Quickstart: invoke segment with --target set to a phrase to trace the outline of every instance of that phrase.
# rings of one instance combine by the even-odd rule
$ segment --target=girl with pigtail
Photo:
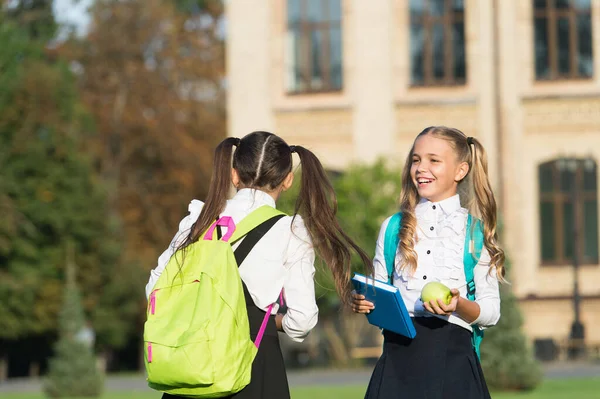
[[[267,309],[272,308],[256,357],[253,362],[250,384],[230,397],[238,399],[284,399],[290,397],[285,368],[278,338],[278,331],[286,333],[292,340],[301,342],[317,323],[318,310],[314,291],[315,256],[319,256],[332,273],[339,296],[347,302],[350,297],[351,256],[354,252],[361,258],[367,270],[372,271],[372,261],[342,230],[336,218],[336,199],[334,191],[318,158],[309,150],[300,146],[289,146],[282,138],[267,132],[257,131],[240,138],[227,138],[217,146],[209,190],[205,203],[194,199],[189,205],[189,214],[180,223],[178,232],[165,252],[161,255],[146,287],[146,294],[149,295],[172,255],[195,243],[220,216],[229,216],[237,224],[255,210],[266,205],[274,208],[281,193],[291,187],[294,179],[292,168],[292,153],[298,153],[302,167],[300,190],[293,215],[280,218],[255,244],[239,266],[239,273],[243,283],[252,340],[256,338]],[[285,314],[278,314],[276,300],[282,292],[288,309]],[[227,199],[232,183],[237,191],[233,198]],[[176,397],[165,393],[162,398]],[[233,249],[244,243],[234,243]]]
[[[480,142],[456,129],[441,126],[427,127],[417,137],[408,155],[402,176],[401,210],[402,218],[391,283],[398,287],[416,330],[416,336],[413,340],[385,330],[383,352],[375,367],[365,397],[369,399],[406,398],[448,399],[452,398],[471,399],[491,398],[472,341],[473,329],[484,329],[496,324],[500,317],[499,281],[504,281],[504,252],[498,245],[496,203],[488,177],[486,153]],[[483,243],[481,253],[473,269],[474,300],[468,300],[468,287],[464,264],[467,248],[465,241],[472,232],[467,229],[469,214],[481,220]],[[389,281],[384,256],[385,233],[391,217],[383,222],[377,243],[374,261],[374,279]],[[428,282],[440,282],[450,288],[451,296],[449,303],[440,299],[421,302],[421,291]],[[376,306],[354,291],[352,309],[358,313],[368,313]]]

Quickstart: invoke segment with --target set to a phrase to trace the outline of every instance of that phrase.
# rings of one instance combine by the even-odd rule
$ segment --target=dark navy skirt
[[[471,344],[471,332],[461,327],[435,317],[418,317],[413,319],[417,335],[413,340],[385,330],[383,352],[374,370],[364,399],[491,399],[480,364]]]

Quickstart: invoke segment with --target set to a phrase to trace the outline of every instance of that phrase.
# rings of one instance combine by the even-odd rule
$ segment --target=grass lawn
[[[492,394],[492,399],[563,399],[567,398],[588,399],[598,399],[600,391],[600,378],[590,378],[586,379],[578,379],[550,380],[543,383],[536,391],[528,393],[509,393],[505,392]],[[315,387],[297,388],[292,390],[292,399],[333,399],[337,398],[350,399],[363,399],[366,387],[361,385],[359,386],[329,387]],[[160,399],[160,394],[154,393],[140,393],[132,392],[112,393],[106,394],[102,399]],[[2,393],[2,399],[46,399],[42,394],[12,394]]]

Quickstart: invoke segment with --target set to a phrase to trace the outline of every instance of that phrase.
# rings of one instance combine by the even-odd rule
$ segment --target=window
[[[466,79],[465,29],[464,22],[464,0],[410,0],[410,47],[411,69],[411,83],[416,86],[445,85],[455,85],[464,84]]]
[[[543,80],[589,78],[593,76],[592,32],[591,13],[591,0],[534,0],[535,71],[537,80]]]
[[[287,5],[287,58],[288,72],[286,85],[289,92],[294,93],[337,91],[341,90],[343,81],[342,68],[341,4],[341,0],[288,0]]]
[[[598,218],[597,167],[596,162],[590,159],[559,159],[539,165],[540,217],[541,247],[541,258],[543,264],[569,265],[573,263],[573,254],[577,251],[579,262],[583,264],[598,264]],[[575,222],[579,230],[579,242],[574,243]]]

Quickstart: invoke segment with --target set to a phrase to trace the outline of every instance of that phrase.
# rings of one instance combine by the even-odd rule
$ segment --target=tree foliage
[[[28,334],[38,334],[54,330],[64,275],[61,246],[68,238],[76,242],[81,267],[80,282],[86,291],[85,303],[88,310],[94,309],[109,277],[104,267],[114,261],[119,245],[111,239],[113,227],[108,219],[104,189],[100,182],[93,178],[89,161],[81,151],[79,138],[92,130],[90,120],[78,100],[77,90],[70,72],[65,64],[49,59],[42,45],[31,40],[28,33],[11,21],[4,21],[0,26],[0,34],[3,45],[0,51],[0,64],[4,73],[0,75],[0,183],[0,204],[3,216],[0,226],[0,295],[3,305],[0,309],[0,337],[12,339]]]
[[[376,242],[382,222],[389,216],[396,212],[400,190],[400,170],[379,159],[374,165],[354,165],[340,175],[332,174],[332,181],[337,197],[338,211],[337,215],[344,230],[372,259],[374,255]],[[363,340],[369,345],[379,332],[376,328],[367,324],[364,316],[350,314],[344,309],[340,309],[340,301],[334,286],[331,274],[324,264],[317,262],[315,281],[317,300],[320,311],[320,324],[326,344],[328,355],[334,364],[345,367],[353,362],[350,355],[352,349]],[[299,184],[297,183],[291,190],[283,194],[277,206],[289,214],[293,212]],[[353,271],[364,272],[359,257],[354,257],[353,262]]]
[[[124,263],[143,262],[145,270],[153,266],[159,248],[163,248],[170,238],[190,198],[203,198],[208,185],[214,148],[225,135],[224,89],[224,43],[218,32],[223,10],[220,1],[194,1],[138,0],[126,1],[100,0],[94,5],[92,27],[86,40],[69,46],[70,57],[78,63],[81,94],[97,122],[98,135],[88,142],[88,149],[95,157],[99,174],[110,183],[110,205],[123,222],[124,234]]]
[[[51,398],[86,397],[99,397],[103,389],[103,378],[97,368],[96,361],[90,341],[83,340],[81,334],[85,326],[85,318],[78,288],[75,281],[75,268],[73,247],[69,241],[66,245],[67,277],[64,292],[62,307],[59,319],[59,339],[55,346],[55,355],[50,361],[50,369],[44,385],[44,391]]]
[[[485,337],[482,343],[481,352],[482,366],[484,370],[487,382],[491,389],[500,390],[531,390],[541,383],[542,376],[541,367],[534,357],[533,352],[522,329],[523,321],[517,300],[512,291],[510,285],[504,284],[501,288],[501,318],[498,324],[485,332]]]
[[[374,256],[376,240],[383,220],[397,211],[400,188],[400,171],[381,159],[372,165],[355,164],[341,174],[331,174],[331,180],[337,196],[337,216],[343,229],[371,258]],[[318,264],[317,273],[317,296],[320,300],[320,307],[337,309],[339,301],[331,275],[325,265]],[[300,175],[295,178],[296,183],[290,191],[284,193],[278,203],[278,207],[289,214],[293,213],[299,187]],[[359,257],[353,257],[353,271],[364,272]]]

